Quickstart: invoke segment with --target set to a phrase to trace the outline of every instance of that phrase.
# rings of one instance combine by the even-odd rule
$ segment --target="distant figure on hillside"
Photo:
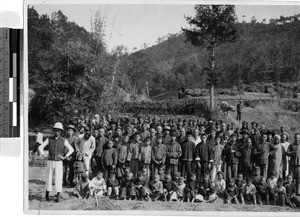
[[[177,92],[178,94],[178,99],[180,100],[184,98],[185,88],[178,88]]]
[[[241,99],[239,102],[239,105],[238,103],[236,107],[237,113],[236,120],[240,122],[241,122],[241,117],[242,115],[243,103]]]

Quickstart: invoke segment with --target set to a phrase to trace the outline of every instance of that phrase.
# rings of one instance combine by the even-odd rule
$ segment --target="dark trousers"
[[[231,178],[236,178],[237,176],[238,164],[231,163],[227,163],[227,180],[229,180]]]
[[[115,171],[112,167],[112,165],[108,165],[104,166],[104,177],[105,181],[107,181],[109,177],[109,175],[111,172],[115,172]]]
[[[240,121],[239,122],[241,121],[241,117],[242,113],[237,112],[236,121]]]
[[[96,176],[96,174],[98,171],[102,171],[104,169],[102,163],[101,157],[97,156],[94,156],[97,166],[96,165],[96,170],[94,175]]]
[[[181,161],[181,167],[182,165],[181,172],[181,176],[186,178],[190,176],[192,169],[192,161]]]
[[[166,166],[166,174],[170,174],[173,179],[175,174],[178,170],[178,165],[168,164]]]
[[[293,176],[296,182],[295,184],[296,192],[296,193],[300,194],[300,166],[295,165],[291,165],[291,173]]]
[[[200,168],[198,163],[197,162],[196,167],[196,174],[198,182],[200,182],[202,177],[204,177],[205,173],[208,172],[208,162],[200,162]]]
[[[131,167],[130,165],[131,169],[132,174],[133,173],[135,179],[137,176],[137,175],[139,168],[139,164],[138,159],[132,159],[131,162]]]
[[[63,161],[63,184],[65,185],[67,184],[67,180],[71,183],[73,182],[74,178],[74,161],[70,160],[72,161],[65,161],[67,160]]]

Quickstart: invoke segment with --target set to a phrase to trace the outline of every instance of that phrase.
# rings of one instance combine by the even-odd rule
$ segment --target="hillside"
[[[238,27],[240,34],[238,41],[221,45],[216,52],[216,65],[220,78],[219,87],[225,87],[240,86],[254,82],[291,82],[299,79],[300,65],[300,14],[290,17],[282,17],[275,20],[271,20],[268,24],[264,22],[259,23],[254,20],[250,23],[238,23]],[[133,85],[136,84],[140,92],[145,90],[144,84],[145,80],[149,83],[150,95],[154,96],[163,92],[176,90],[179,87],[183,86],[187,88],[206,88],[206,76],[204,68],[208,66],[206,51],[200,48],[193,47],[190,43],[186,43],[185,35],[182,33],[168,35],[156,45],[136,52],[127,57],[128,62],[132,62],[128,75]]]

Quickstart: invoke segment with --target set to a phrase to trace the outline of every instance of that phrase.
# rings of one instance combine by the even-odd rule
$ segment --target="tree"
[[[211,95],[210,104],[212,111],[214,108],[214,87],[216,84],[218,75],[215,69],[215,51],[218,46],[222,44],[236,40],[239,36],[238,31],[236,26],[237,20],[235,13],[235,5],[195,5],[196,14],[194,18],[187,16],[185,17],[188,23],[193,28],[189,29],[181,28],[187,37],[187,41],[191,42],[195,46],[206,48],[209,54],[209,60],[210,68],[208,71],[208,79],[210,87],[210,91]]]

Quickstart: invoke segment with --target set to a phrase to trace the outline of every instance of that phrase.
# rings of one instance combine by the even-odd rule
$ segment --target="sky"
[[[107,44],[108,50],[111,51],[116,45],[125,45],[130,53],[134,48],[140,49],[145,42],[150,46],[155,45],[157,39],[170,33],[178,33],[181,29],[181,27],[189,27],[183,15],[193,16],[195,14],[194,9],[194,5],[169,5],[157,4],[153,5],[147,4],[126,4],[78,5],[58,5],[52,4],[50,5],[33,5],[39,14],[46,14],[50,15],[52,12],[60,10],[67,16],[69,21],[73,21],[87,30],[90,31],[91,27],[91,17],[97,10],[101,11],[102,15],[107,20],[105,29],[106,35],[105,39]],[[245,21],[249,22],[254,15],[259,23],[265,18],[267,21],[272,18],[278,18],[281,16],[291,16],[300,13],[300,4],[296,5],[236,5],[236,14],[240,22],[244,19]]]

